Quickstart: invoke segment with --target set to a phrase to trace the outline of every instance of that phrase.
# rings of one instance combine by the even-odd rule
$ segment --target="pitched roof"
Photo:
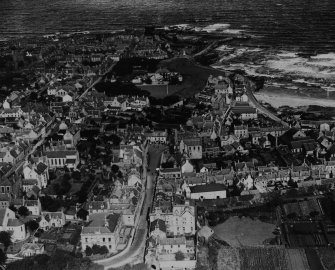
[[[48,167],[47,165],[41,162],[36,166],[36,171],[38,174],[42,174]]]
[[[46,151],[45,153],[48,158],[66,158],[66,156],[73,155],[77,155],[77,151],[75,150],[58,150],[54,151]]]
[[[150,232],[154,231],[157,228],[162,231],[165,232],[166,232],[166,226],[165,221],[164,221],[160,219],[157,219],[155,220],[151,223]]]
[[[218,191],[222,191],[227,189],[225,185],[223,184],[214,183],[210,183],[210,184],[203,185],[199,185],[191,187],[190,186],[191,193],[200,193],[209,192]]]

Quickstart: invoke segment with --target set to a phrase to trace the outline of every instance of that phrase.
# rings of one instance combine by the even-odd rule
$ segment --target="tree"
[[[10,233],[6,231],[1,231],[0,234],[0,243],[2,243],[4,245],[5,249],[5,251],[8,247],[9,246],[10,246],[12,242]]]
[[[87,256],[91,256],[92,254],[92,248],[88,246],[87,246],[85,250],[86,257]]]
[[[39,224],[38,222],[34,220],[31,220],[27,222],[26,225],[29,231],[33,232],[37,230],[39,228]]]
[[[93,254],[99,254],[100,252],[100,246],[95,244],[92,246],[92,250]]]
[[[100,247],[100,253],[101,255],[106,254],[110,253],[109,252],[108,248],[104,245]]]
[[[73,171],[72,175],[71,175],[73,179],[77,180],[78,182],[81,178],[81,173],[78,171]]]
[[[23,217],[25,217],[29,215],[30,213],[30,212],[27,207],[23,206],[21,206],[18,210],[18,214]]]
[[[178,261],[184,260],[185,258],[184,254],[180,251],[179,251],[175,253],[175,259]]]
[[[115,164],[114,163],[111,167],[111,169],[114,174],[118,173],[119,169],[119,166]]]
[[[3,250],[1,248],[0,251],[0,265],[4,265],[5,261],[6,263],[7,257]]]
[[[77,212],[77,217],[83,220],[86,220],[87,215],[89,214],[88,211],[82,208]]]

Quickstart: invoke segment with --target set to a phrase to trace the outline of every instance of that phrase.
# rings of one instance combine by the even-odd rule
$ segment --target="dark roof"
[[[43,173],[48,167],[44,163],[40,162],[36,167],[36,172],[39,174]]]
[[[166,232],[166,226],[165,221],[164,221],[160,219],[157,219],[155,220],[151,223],[150,232],[154,231],[157,228],[162,231],[165,232]]]
[[[223,184],[214,183],[210,183],[210,184],[203,185],[199,185],[191,187],[190,186],[191,193],[201,193],[206,192],[221,191],[226,190],[226,186]]]
[[[112,213],[114,214],[111,214],[107,217],[109,226],[108,226],[110,231],[113,232],[114,232],[115,229],[117,225],[118,221],[120,217],[120,214],[116,213]]]

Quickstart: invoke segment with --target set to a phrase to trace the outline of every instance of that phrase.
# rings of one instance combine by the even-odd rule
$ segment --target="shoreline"
[[[274,108],[278,108],[282,106],[289,106],[295,108],[303,106],[307,106],[314,105],[325,107],[335,107],[335,100],[327,99],[314,98],[310,97],[306,97],[284,94],[286,95],[282,96],[278,94],[266,92],[262,92],[258,93],[254,93],[255,96],[258,101],[265,102],[271,104]]]

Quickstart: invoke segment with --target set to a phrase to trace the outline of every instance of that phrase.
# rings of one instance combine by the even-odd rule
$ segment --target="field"
[[[217,260],[218,266],[217,264],[218,269],[230,270],[234,270],[241,269],[241,264],[240,259],[239,252],[237,249],[233,248],[221,248],[218,252],[218,256]]]
[[[253,220],[247,217],[231,217],[225,221],[225,222],[214,227],[215,235],[220,239],[225,241],[231,246],[235,247],[244,246],[257,246],[262,245],[264,241],[274,237],[273,233],[275,226],[271,224],[262,222],[257,219]]]
[[[168,88],[168,94],[167,91],[167,85],[137,85],[140,89],[148,91],[150,93],[152,97],[159,98],[163,98],[169,95],[172,95],[177,92],[181,90],[184,87],[181,85],[169,85]]]
[[[289,270],[310,270],[304,249],[286,249],[287,258]]]
[[[208,79],[209,75],[218,76],[224,76],[226,72],[222,71],[216,70],[210,67],[201,66],[197,64],[191,60],[186,58],[176,58],[167,60],[160,63],[161,66],[169,69],[169,70],[178,72],[184,77],[184,82],[179,87],[180,89],[175,93],[183,97],[190,97],[199,92],[203,89]]]
[[[287,270],[289,269],[287,265],[286,254],[285,249],[275,248],[245,248],[239,249],[241,264],[241,270]]]

